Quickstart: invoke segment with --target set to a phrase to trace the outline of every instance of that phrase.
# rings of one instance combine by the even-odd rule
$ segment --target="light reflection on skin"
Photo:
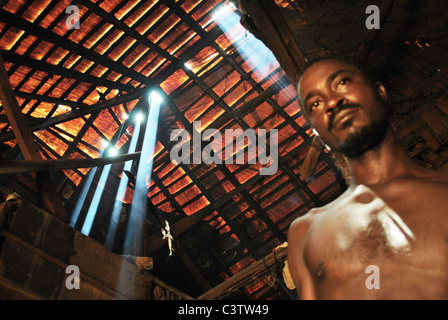
[[[394,211],[387,207],[384,211],[379,212],[378,219],[382,224],[385,231],[385,234],[389,244],[389,247],[393,249],[395,253],[403,252],[403,250],[406,252],[410,251],[411,247],[410,241],[415,241],[415,237],[411,231],[401,219]]]
[[[385,241],[385,245],[395,254],[403,254],[409,252],[412,244],[415,240],[414,234],[396,213],[380,198],[370,189],[362,184],[354,188],[353,192],[348,194],[338,206],[342,207],[342,214],[349,217],[341,217],[341,221],[349,221],[350,226],[349,233],[339,233],[337,236],[337,244],[340,249],[348,249],[359,235],[365,232],[369,233],[372,232],[379,234]],[[371,231],[372,227],[381,226],[379,229]]]

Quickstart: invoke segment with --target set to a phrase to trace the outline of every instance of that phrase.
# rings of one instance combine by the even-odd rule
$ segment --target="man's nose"
[[[334,95],[328,100],[327,105],[326,113],[332,113],[335,109],[340,107],[341,106],[345,103],[345,98],[339,95]]]

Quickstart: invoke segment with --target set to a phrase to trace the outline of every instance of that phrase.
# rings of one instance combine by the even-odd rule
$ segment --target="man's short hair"
[[[314,58],[308,61],[305,65],[300,71],[298,75],[298,82],[299,82],[305,71],[315,64],[322,61],[333,60],[339,61],[350,65],[358,69],[366,78],[368,80],[373,84],[374,82],[374,77],[371,73],[365,66],[354,60],[350,59],[346,57],[335,55],[329,55],[325,56],[320,56],[316,58]]]

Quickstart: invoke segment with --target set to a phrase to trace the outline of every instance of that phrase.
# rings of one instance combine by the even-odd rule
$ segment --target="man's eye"
[[[341,79],[338,83],[338,85],[346,85],[349,80],[348,78],[343,78],[345,79]]]
[[[311,103],[310,102],[309,108],[308,108],[310,112],[314,110],[313,109],[318,107],[320,103],[319,102],[317,99],[316,101],[315,101]]]

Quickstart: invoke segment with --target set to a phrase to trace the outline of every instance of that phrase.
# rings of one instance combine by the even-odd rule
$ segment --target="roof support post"
[[[16,99],[11,85],[9,81],[9,77],[2,57],[0,55],[0,99],[13,131],[18,144],[25,160],[40,160],[42,158],[32,132],[29,127],[24,116],[21,111]],[[68,215],[65,210],[64,206],[57,192],[49,173],[45,171],[32,174],[36,181],[36,185],[44,206],[47,211],[65,222],[69,221]]]

